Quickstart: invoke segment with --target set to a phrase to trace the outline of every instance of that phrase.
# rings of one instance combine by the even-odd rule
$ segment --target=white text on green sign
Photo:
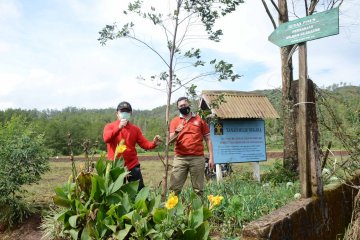
[[[270,41],[280,47],[313,40],[328,36],[335,35],[339,33],[339,9],[335,8],[324,12],[319,13],[295,20],[282,24],[269,36],[269,41]]]

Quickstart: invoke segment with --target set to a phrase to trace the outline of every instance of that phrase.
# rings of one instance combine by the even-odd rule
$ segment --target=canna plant
[[[202,200],[194,193],[191,194],[189,202],[184,204],[179,201],[177,196],[172,193],[169,196],[164,208],[158,208],[155,212],[153,217],[156,233],[151,236],[155,239],[187,239],[191,240],[208,239],[210,230],[208,220],[211,216],[211,211],[205,206],[203,206]]]
[[[202,202],[200,198],[193,193],[189,199],[189,203],[181,203],[175,195],[170,194],[166,203],[161,203],[161,196],[155,193],[146,187],[137,192],[138,182],[123,183],[129,173],[124,165],[121,153],[127,149],[122,141],[116,149],[115,156],[120,152],[120,158],[113,161],[106,160],[104,156],[100,157],[95,166],[96,172],[82,170],[75,178],[71,175],[68,181],[62,187],[54,189],[56,194],[52,199],[57,206],[63,207],[64,211],[60,211],[55,217],[56,221],[60,222],[61,229],[60,236],[66,236],[73,239],[208,239],[209,231],[209,225],[208,220],[211,215],[210,211]]]

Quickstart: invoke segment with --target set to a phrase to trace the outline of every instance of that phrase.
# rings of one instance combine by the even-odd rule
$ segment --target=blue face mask
[[[131,116],[131,113],[125,112],[120,112],[119,115],[119,119],[124,119],[129,120]]]

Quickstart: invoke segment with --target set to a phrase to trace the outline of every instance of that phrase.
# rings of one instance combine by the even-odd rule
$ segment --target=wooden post
[[[322,170],[320,152],[320,135],[318,125],[316,110],[316,105],[315,88],[313,82],[308,78],[308,101],[310,102],[307,107],[307,111],[309,116],[308,122],[310,131],[309,152],[310,165],[311,187],[312,196],[323,196],[323,185],[321,175]]]
[[[260,181],[260,167],[259,162],[252,162],[253,168],[253,176],[254,180],[258,181],[259,183]]]
[[[216,174],[217,182],[220,182],[222,179],[222,174],[221,165],[219,164],[217,164],[215,165],[216,169]]]
[[[300,43],[299,46],[299,112],[297,128],[297,133],[298,137],[297,142],[298,149],[299,169],[301,189],[300,188],[302,197],[306,198],[311,197],[310,171],[309,148],[309,129],[308,125],[307,104],[308,85],[307,72],[307,56],[306,43]]]

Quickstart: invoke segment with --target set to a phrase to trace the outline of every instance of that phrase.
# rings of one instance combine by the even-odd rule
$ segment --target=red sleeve
[[[170,133],[174,133],[176,128],[178,124],[177,123],[177,117],[173,119],[170,123],[169,129]]]
[[[103,137],[105,143],[110,143],[119,132],[120,129],[118,127],[117,121],[112,123],[107,124],[104,128]]]
[[[156,144],[152,141],[148,141],[143,135],[141,131],[138,127],[136,127],[137,135],[137,144],[142,148],[146,150],[148,150],[152,149],[156,147]]]

